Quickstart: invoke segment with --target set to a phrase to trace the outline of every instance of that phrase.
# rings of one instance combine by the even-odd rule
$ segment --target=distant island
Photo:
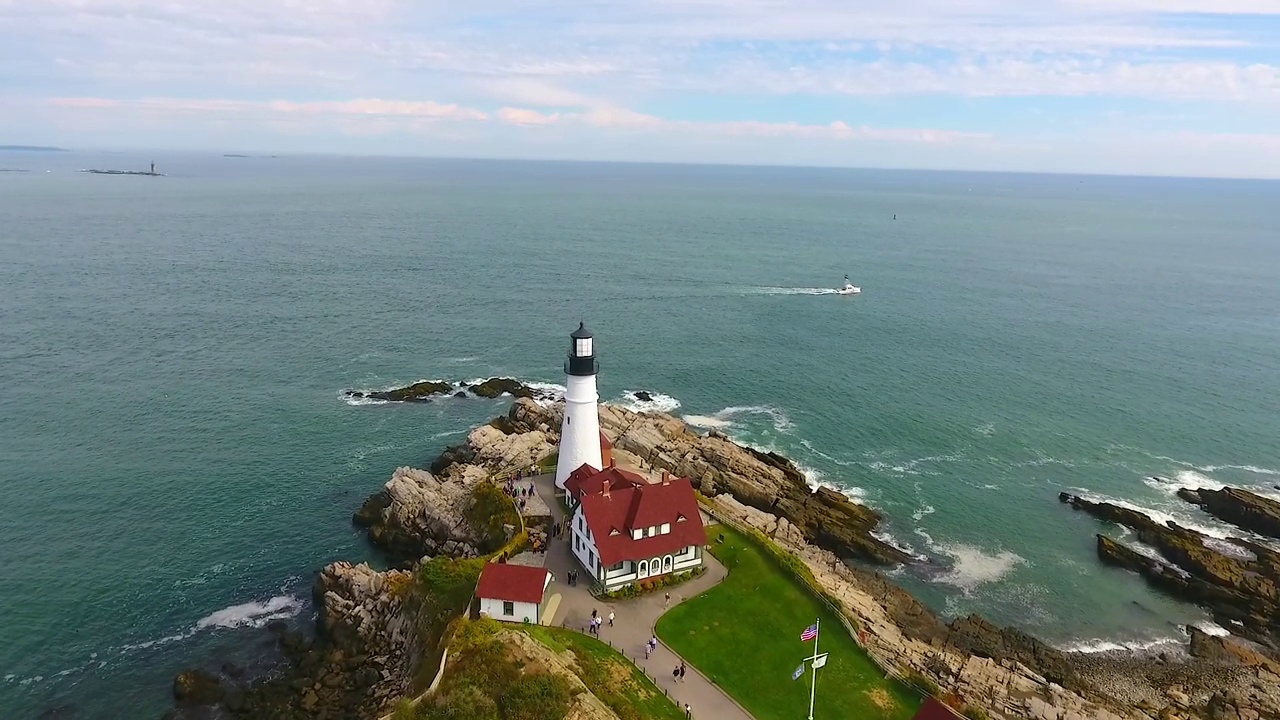
[[[63,148],[47,146],[10,145],[9,145],[0,145],[0,151],[13,151],[36,152],[69,152]]]
[[[233,153],[224,153],[222,157],[231,158],[246,158],[250,157],[249,155]]]
[[[86,169],[80,170],[80,172],[94,174],[117,175],[148,176],[151,177],[160,177],[165,175],[156,171],[155,163],[150,163],[150,171],[111,170],[113,169]]]

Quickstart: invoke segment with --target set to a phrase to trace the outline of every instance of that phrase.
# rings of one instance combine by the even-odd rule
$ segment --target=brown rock
[[[1207,512],[1220,519],[1261,535],[1280,538],[1280,502],[1237,488],[1227,487],[1220,490],[1204,489],[1193,491],[1180,490],[1178,494],[1182,499],[1200,506]]]

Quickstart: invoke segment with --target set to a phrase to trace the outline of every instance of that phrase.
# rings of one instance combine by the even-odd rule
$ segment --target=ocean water
[[[943,613],[980,612],[1070,648],[1157,647],[1206,615],[1095,561],[1093,535],[1104,527],[1056,502],[1062,489],[1121,500],[1221,535],[1230,530],[1173,497],[1175,487],[1234,484],[1280,490],[1280,183],[954,173],[373,159],[3,153],[0,178],[0,718],[32,718],[48,707],[74,705],[84,718],[159,717],[177,670],[247,653],[270,618],[309,621],[309,585],[317,568],[334,559],[376,559],[349,522],[350,513],[400,465],[421,464],[507,405],[507,400],[445,399],[427,405],[351,404],[339,395],[346,388],[384,388],[427,378],[458,380],[499,375],[558,384],[569,332],[584,319],[597,335],[603,397],[634,404],[633,390],[659,392],[652,406],[792,457],[817,481],[836,486],[885,513],[885,534],[930,561],[893,574]],[[89,176],[82,167],[141,168],[154,159],[168,177]],[[865,292],[856,298],[829,294],[846,272]]]

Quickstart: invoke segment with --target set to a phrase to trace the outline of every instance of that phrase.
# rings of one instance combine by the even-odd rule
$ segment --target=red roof
[[[476,593],[477,597],[538,604],[542,602],[545,587],[549,571],[545,568],[499,563],[488,563],[483,567]]]
[[[613,446],[611,442],[602,430],[599,433],[601,451],[612,449]]]
[[[912,720],[956,720],[957,715],[941,702],[932,697],[927,697],[915,716]]]
[[[642,560],[680,551],[690,545],[706,545],[706,537],[692,485],[687,478],[674,478],[664,483],[649,483],[641,476],[609,467],[582,483],[581,504],[586,521],[593,537],[603,565],[608,566],[626,560]],[[670,533],[633,539],[632,530],[670,524]],[[609,494],[602,492],[608,482]]]
[[[581,499],[582,495],[602,492],[607,481],[611,491],[622,490],[638,485],[648,484],[647,480],[639,474],[612,466],[600,471],[587,464],[583,464],[566,478],[565,487],[567,492],[576,499]]]

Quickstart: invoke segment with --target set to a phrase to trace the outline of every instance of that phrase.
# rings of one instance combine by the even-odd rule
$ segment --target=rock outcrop
[[[1224,521],[1258,534],[1280,539],[1280,502],[1239,488],[1226,487],[1220,490],[1204,489],[1195,490],[1183,488],[1178,491],[1178,497],[1199,506],[1207,512]]]
[[[1152,584],[1178,596],[1209,608],[1219,623],[1248,638],[1274,646],[1280,646],[1280,553],[1253,542],[1235,539],[1225,541],[1213,539],[1172,522],[1160,524],[1143,513],[1104,502],[1094,502],[1064,493],[1059,496],[1059,500],[1100,519],[1121,524],[1133,529],[1139,542],[1158,551],[1158,557],[1144,554],[1105,535],[1097,535],[1097,551],[1101,561],[1137,572]],[[1217,550],[1224,541],[1239,549],[1231,554]]]
[[[382,391],[366,391],[350,390],[345,392],[346,397],[402,402],[421,402],[428,401],[434,396],[448,394],[455,390],[451,383],[439,381],[421,381],[405,387]]]
[[[369,539],[396,561],[411,563],[424,556],[442,554],[457,557],[472,557],[477,555],[477,533],[466,520],[466,512],[472,502],[471,481],[478,481],[483,475],[460,473],[456,478],[439,478],[426,471],[408,467],[397,469],[382,491],[368,498],[352,519],[356,524],[367,528]]]
[[[278,676],[251,684],[234,683],[220,699],[227,716],[248,720],[301,720],[330,719],[373,720],[407,692],[424,655],[415,627],[417,620],[409,591],[411,574],[400,571],[375,572],[367,565],[338,562],[325,567],[316,581],[314,592],[318,616],[315,640],[279,626],[272,626],[288,665]],[[209,696],[219,679],[183,673],[175,681],[175,696],[179,695],[179,685]]]
[[[431,402],[435,397],[449,395],[460,397],[467,397],[468,393],[477,397],[493,399],[502,396],[548,400],[557,399],[552,391],[532,388],[513,378],[501,377],[494,377],[470,384],[441,381],[420,381],[404,387],[387,390],[345,390],[344,397],[399,402]]]
[[[175,679],[173,685],[173,693],[175,704],[179,707],[188,707],[204,705],[210,705],[220,702],[226,694],[219,677],[207,671],[199,669],[183,671]]]

